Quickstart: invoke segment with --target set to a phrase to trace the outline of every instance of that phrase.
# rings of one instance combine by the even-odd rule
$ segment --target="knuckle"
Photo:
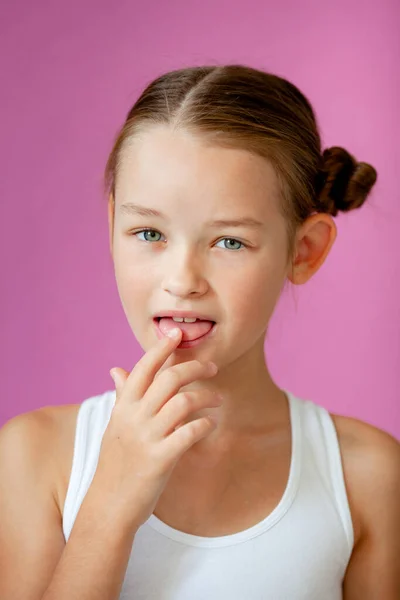
[[[188,367],[192,370],[196,372],[200,370],[201,370],[203,362],[202,364],[200,360],[194,359],[188,363]]]
[[[204,432],[205,419],[196,419],[190,423],[191,435],[192,438],[196,438]]]
[[[193,426],[193,421],[192,423],[186,424],[185,427],[179,429],[178,432],[184,443],[190,444],[194,438],[195,430]]]
[[[185,410],[189,408],[192,402],[192,393],[188,392],[183,392],[179,394],[178,393],[177,398],[178,408]]]
[[[170,367],[165,373],[164,371],[164,376],[167,381],[168,385],[172,386],[170,387],[175,387],[179,385],[180,383],[180,376],[178,370],[174,367]]]
[[[191,437],[195,437],[198,434],[200,429],[201,429],[201,424],[199,419],[197,419],[195,420],[190,422],[189,425],[189,429],[191,436]]]

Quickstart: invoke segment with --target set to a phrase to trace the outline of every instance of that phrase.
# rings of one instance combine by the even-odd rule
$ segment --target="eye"
[[[158,239],[154,239],[153,235],[162,235],[157,231],[155,230],[150,228],[146,228],[139,231],[133,232],[132,231],[131,235],[137,236],[142,233],[144,233],[145,235],[145,239],[139,241],[147,241],[145,242],[152,241],[161,241]],[[146,239],[146,234],[152,234],[147,237],[151,239]]]
[[[241,242],[233,238],[224,238],[218,242],[225,242],[226,239],[229,243],[227,249],[234,250],[241,250],[241,248],[232,248],[232,247],[230,243],[236,244],[240,244],[243,247],[245,247],[244,243]]]
[[[145,239],[140,239],[140,241],[149,242],[157,242],[161,239],[154,239],[154,236],[161,235],[158,231],[150,228],[145,228],[138,231],[131,232],[130,235],[137,237],[138,235],[143,233],[145,235]],[[228,246],[225,246],[225,249],[234,250],[239,251],[247,246],[242,242],[233,238],[223,238],[217,243],[228,241]],[[238,244],[242,247],[238,248],[232,247],[231,243]]]

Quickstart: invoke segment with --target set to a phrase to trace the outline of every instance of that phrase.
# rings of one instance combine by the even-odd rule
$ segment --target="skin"
[[[278,182],[272,166],[264,159],[246,151],[212,146],[190,134],[158,126],[144,133],[126,149],[117,181],[115,204],[111,196],[108,206],[110,249],[114,264],[116,281],[122,305],[131,328],[143,349],[147,351],[157,340],[151,315],[165,309],[192,310],[211,315],[219,326],[214,338],[195,348],[176,351],[163,367],[192,359],[211,360],[218,365],[219,371],[212,381],[195,382],[183,389],[212,388],[222,393],[225,401],[220,409],[218,433],[201,443],[204,447],[219,440],[236,439],[240,433],[268,426],[282,401],[282,392],[272,380],[264,355],[264,342],[267,326],[287,278],[295,284],[305,283],[323,263],[336,237],[336,227],[332,218],[325,214],[313,215],[298,232],[296,246],[297,259],[293,267],[287,260],[287,237],[284,218],[279,209]],[[243,227],[210,228],[207,220],[239,217],[252,216],[264,224],[258,231]],[[165,213],[170,221],[155,217],[126,215],[120,207],[129,201]],[[145,234],[131,235],[143,227],[150,227],[159,233]],[[247,243],[249,248],[224,240],[223,237]]]

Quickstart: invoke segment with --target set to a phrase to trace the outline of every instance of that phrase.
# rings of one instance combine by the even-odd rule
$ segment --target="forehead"
[[[174,130],[166,126],[155,126],[142,131],[129,141],[123,149],[116,184],[116,203],[139,200],[150,205],[178,201],[181,207],[183,202],[203,206],[212,204],[231,209],[245,207],[270,214],[270,211],[276,209],[279,201],[279,186],[275,171],[269,161],[246,150],[213,144],[205,138],[183,130]]]

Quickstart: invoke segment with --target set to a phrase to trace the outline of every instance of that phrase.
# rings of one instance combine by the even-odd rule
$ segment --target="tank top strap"
[[[332,418],[327,409],[309,400],[301,400],[302,408],[302,425],[304,453],[303,460],[311,462],[315,465],[320,479],[333,503],[339,519],[342,524],[347,542],[349,553],[353,551],[354,541],[354,531],[345,482],[339,438]]]
[[[85,399],[78,409],[75,433],[73,456],[69,482],[63,512],[63,531],[66,542],[70,535],[75,519],[85,495],[93,479],[97,466],[102,438],[109,421],[116,397],[114,391],[108,391],[102,394]]]

